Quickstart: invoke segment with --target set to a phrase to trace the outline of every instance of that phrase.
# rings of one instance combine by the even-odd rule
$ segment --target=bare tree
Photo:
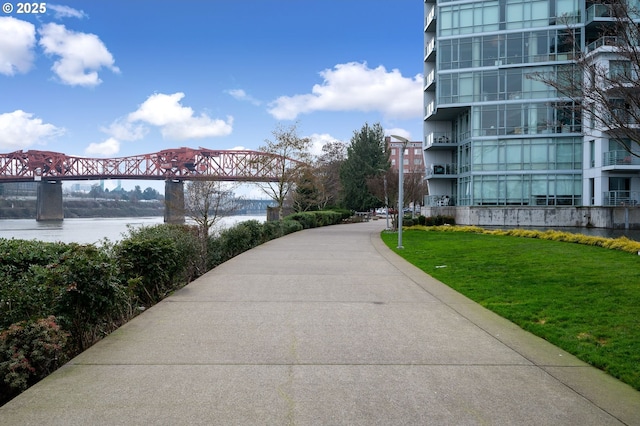
[[[275,140],[265,140],[266,144],[258,149],[265,153],[279,157],[278,170],[272,170],[277,176],[277,182],[260,183],[256,183],[261,190],[268,196],[278,204],[278,216],[282,219],[285,202],[290,192],[295,186],[300,174],[301,166],[310,162],[311,156],[309,152],[311,141],[309,138],[303,138],[298,136],[297,131],[297,123],[286,128],[280,126],[272,132]]]
[[[559,102],[555,104],[558,116],[562,117],[569,114],[582,118],[582,132],[586,134],[596,134],[605,132],[621,146],[628,154],[639,156],[640,131],[638,131],[640,123],[640,46],[639,10],[628,1],[604,1],[593,3],[596,16],[609,19],[595,33],[585,33],[586,47],[581,50],[581,33],[567,20],[566,29],[563,33],[564,43],[570,47],[565,50],[572,52],[574,63],[567,65],[561,65],[551,72],[532,73],[529,77],[547,84],[556,89],[559,95],[566,98],[566,102]]]
[[[339,201],[341,188],[340,175],[340,168],[346,157],[347,146],[342,142],[336,141],[325,144],[322,149],[323,153],[316,159],[314,173],[316,179],[317,193],[318,209],[321,210],[331,205],[337,205]]]
[[[185,189],[185,215],[196,223],[199,231],[199,238],[202,245],[203,261],[206,263],[207,246],[208,238],[212,229],[223,217],[230,216],[240,208],[233,192],[233,187],[228,183],[223,183],[219,181],[201,180],[196,180],[188,183]]]
[[[404,188],[403,192],[405,205],[409,204],[413,204],[415,213],[415,207],[421,205],[428,190],[424,176],[424,170],[421,168],[416,169],[404,173]]]
[[[396,219],[397,217],[399,173],[391,168],[385,171],[381,169],[379,174],[367,180],[367,186],[370,192],[381,200],[385,200],[387,205],[393,212],[393,222],[395,227],[397,223]],[[423,169],[420,168],[403,173],[403,206],[414,202],[414,206],[421,203],[425,194],[427,193],[427,186],[424,177]]]

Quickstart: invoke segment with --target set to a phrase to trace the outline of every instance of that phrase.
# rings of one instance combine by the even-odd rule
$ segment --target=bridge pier
[[[36,221],[60,221],[64,219],[63,201],[62,194],[62,182],[58,180],[54,181],[43,180],[38,183],[36,206]]]
[[[164,223],[176,223],[181,224],[185,222],[184,188],[184,182],[176,180],[165,180],[165,202]]]

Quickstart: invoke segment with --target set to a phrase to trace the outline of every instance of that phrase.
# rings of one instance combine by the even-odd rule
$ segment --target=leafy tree
[[[145,200],[152,200],[161,199],[161,195],[158,191],[151,187],[147,187],[143,192],[141,197]]]
[[[294,187],[299,177],[302,165],[310,163],[311,157],[309,150],[312,140],[298,136],[297,123],[286,128],[279,126],[272,132],[274,140],[266,140],[265,145],[260,147],[259,150],[270,155],[262,156],[261,163],[255,165],[269,170],[277,176],[277,182],[255,183],[268,197],[277,202],[279,217],[282,220],[285,203],[290,192]]]
[[[319,184],[317,176],[314,173],[314,169],[310,166],[301,168],[300,173],[293,196],[293,206],[295,211],[298,212],[318,210],[320,192],[318,188]]]
[[[342,202],[346,208],[358,211],[365,211],[383,204],[383,201],[369,190],[367,182],[370,178],[379,174],[381,169],[386,171],[390,168],[389,153],[384,140],[384,132],[381,124],[377,123],[372,126],[365,124],[359,132],[355,132],[347,149],[347,157],[340,169],[340,179],[342,186]]]

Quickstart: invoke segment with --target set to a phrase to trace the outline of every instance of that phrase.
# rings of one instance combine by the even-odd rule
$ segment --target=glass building
[[[562,75],[571,67],[576,54],[598,39],[601,26],[608,19],[595,9],[604,5],[576,0],[491,0],[479,1],[425,0],[424,113],[424,147],[429,193],[426,204],[432,206],[439,205],[444,198],[458,206],[492,206],[607,205],[606,194],[612,182],[623,175],[608,176],[601,163],[611,143],[603,135],[597,140],[583,135],[583,116],[571,99],[559,95],[555,89],[533,77],[537,75]],[[638,168],[630,174],[638,177]]]

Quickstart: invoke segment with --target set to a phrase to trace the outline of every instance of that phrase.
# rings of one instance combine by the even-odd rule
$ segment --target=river
[[[107,218],[74,218],[51,222],[47,221],[39,222],[34,219],[0,219],[0,238],[11,239],[37,240],[49,242],[56,242],[88,244],[100,244],[105,238],[113,242],[120,241],[128,232],[128,227],[152,226],[163,223],[163,216],[153,217]],[[215,227],[229,227],[239,222],[249,220],[257,220],[261,222],[266,220],[266,215],[254,216],[247,215],[224,217]]]
[[[106,238],[112,242],[120,241],[128,232],[128,227],[152,226],[163,223],[163,216],[155,217],[103,218],[74,218],[51,222],[39,222],[34,219],[0,219],[0,238],[34,240],[69,243],[74,242],[84,244],[98,244]],[[561,231],[613,238],[624,236],[640,242],[640,230],[617,230],[594,228],[554,228]],[[216,225],[217,228],[228,227],[242,221],[251,220],[265,221],[267,214],[258,216],[246,215],[232,216],[224,218]],[[505,229],[509,227],[486,227],[490,229],[500,228]],[[527,228],[532,229],[544,230],[546,228]]]

